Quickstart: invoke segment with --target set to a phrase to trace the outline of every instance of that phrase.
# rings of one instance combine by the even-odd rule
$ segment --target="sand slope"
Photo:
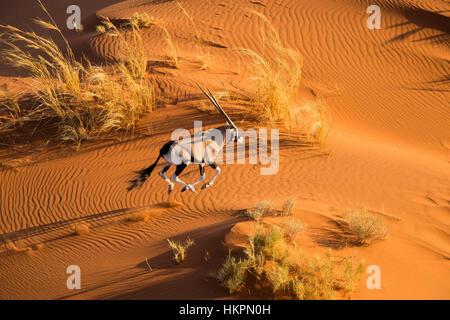
[[[78,53],[91,54],[100,60],[116,58],[118,45],[112,37],[95,35],[95,16],[107,16],[115,21],[128,18],[135,12],[148,13],[166,26],[178,47],[181,63],[177,71],[161,64],[167,51],[162,33],[154,28],[143,32],[153,80],[167,105],[144,118],[135,135],[90,143],[77,152],[62,146],[46,146],[40,137],[28,144],[18,145],[15,137],[2,137],[2,143],[15,147],[2,147],[0,161],[0,245],[9,245],[13,240],[19,248],[33,248],[25,252],[0,252],[0,298],[128,298],[151,299],[180,298],[228,298],[227,292],[204,275],[219,268],[227,249],[222,244],[233,225],[244,220],[242,212],[260,200],[281,201],[291,194],[298,195],[297,217],[307,225],[303,238],[305,249],[319,252],[331,248],[340,256],[350,252],[381,268],[383,289],[367,290],[364,277],[357,299],[450,298],[450,236],[449,156],[450,140],[449,84],[448,11],[445,1],[428,1],[419,5],[414,1],[374,1],[382,7],[382,30],[369,30],[366,26],[368,0],[247,1],[182,1],[183,6],[194,18],[201,42],[195,41],[196,31],[173,1],[135,1],[118,2],[106,7],[110,2],[79,1],[83,11],[85,30],[82,35],[67,33]],[[153,162],[160,147],[176,128],[192,129],[194,120],[202,119],[209,126],[222,124],[221,117],[197,111],[199,93],[192,81],[200,81],[218,90],[227,89],[246,95],[251,93],[250,71],[235,48],[244,47],[260,50],[262,22],[245,10],[251,8],[265,14],[279,31],[282,42],[300,51],[304,58],[303,81],[298,103],[319,99],[327,105],[333,121],[329,137],[323,149],[313,150],[287,140],[280,142],[280,171],[274,176],[260,176],[258,165],[222,165],[222,172],[213,187],[197,194],[181,193],[179,187],[168,197],[166,184],[155,173],[141,189],[126,193],[127,183],[133,172]],[[347,248],[333,236],[334,224],[348,209],[362,206],[382,215],[389,230],[388,238],[369,247]],[[188,236],[197,241],[185,264],[173,265],[166,238],[183,239]],[[80,265],[83,274],[81,291],[67,291],[65,270],[70,263]],[[1,66],[2,80],[12,91],[14,70]],[[74,237],[71,227],[81,223],[90,225],[90,234]],[[199,69],[198,55],[212,55],[208,70]],[[141,212],[149,216],[148,222],[130,222],[126,218]],[[189,168],[182,176],[187,181],[197,180],[198,168]],[[14,8],[4,7],[5,23],[14,24]],[[242,108],[224,102],[233,117],[243,116]],[[166,208],[161,203],[175,200],[184,203],[182,207]],[[49,4],[49,11],[61,12],[60,8]],[[205,251],[209,252],[211,259],[204,262]],[[251,127],[252,123],[246,120],[241,126]],[[145,258],[154,269],[149,273]],[[65,20],[62,12],[57,22]],[[207,169],[207,178],[214,173]]]

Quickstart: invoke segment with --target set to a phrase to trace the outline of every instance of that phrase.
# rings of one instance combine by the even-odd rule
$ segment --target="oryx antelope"
[[[167,162],[159,174],[169,185],[168,192],[170,194],[174,187],[174,182],[183,185],[182,192],[189,190],[192,192],[197,193],[194,187],[205,179],[205,165],[208,165],[217,171],[211,180],[203,185],[201,189],[207,188],[213,185],[214,181],[221,171],[215,162],[215,159],[225,145],[231,142],[237,142],[241,143],[245,140],[239,134],[238,128],[224,111],[211,92],[207,89],[208,93],[199,85],[197,84],[202,91],[221,114],[226,119],[227,125],[203,132],[200,136],[191,136],[190,139],[180,141],[172,140],[163,145],[155,162],[147,168],[136,173],[139,175],[136,179],[130,181],[131,185],[129,186],[128,191],[141,186],[148,178],[156,166],[161,157]],[[199,165],[200,173],[200,178],[192,184],[187,184],[178,177],[188,165],[195,163]],[[176,170],[169,180],[165,174],[171,165],[176,166]],[[201,146],[200,152],[192,152],[192,148],[194,148]]]

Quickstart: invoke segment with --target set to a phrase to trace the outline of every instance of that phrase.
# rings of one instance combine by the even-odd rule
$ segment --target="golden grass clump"
[[[19,102],[21,98],[21,95],[14,95],[9,94],[5,95],[0,95],[0,131],[7,130],[15,127],[21,124],[22,116],[22,111]]]
[[[179,57],[177,48],[174,42],[173,41],[171,36],[166,27],[162,25],[158,25],[158,26],[162,31],[164,35],[164,38],[168,47],[167,50],[167,55],[168,61],[170,66],[174,68],[178,68],[179,64]]]
[[[172,241],[169,239],[167,239],[169,245],[172,250],[174,255],[173,260],[178,264],[184,261],[186,257],[188,249],[193,245],[196,243],[188,237],[187,237],[184,242],[178,242]]]
[[[251,219],[254,220],[259,221],[265,216],[273,212],[273,208],[274,204],[264,200],[259,202],[253,207],[254,208],[245,211],[245,215]]]
[[[295,196],[291,196],[285,200],[283,204],[282,211],[281,215],[286,216],[291,216],[295,210],[297,197]]]
[[[281,210],[275,209],[276,203],[271,202],[263,200],[258,202],[252,209],[247,209],[244,213],[247,217],[253,220],[259,221],[266,216],[270,215],[281,216],[291,216],[295,210],[296,204],[296,196],[291,196],[284,201],[283,205]]]
[[[265,15],[253,10],[247,10],[261,19],[269,28],[269,36],[262,32],[261,34],[263,43],[261,46],[263,51],[259,53],[253,50],[246,48],[239,48],[241,52],[250,58],[256,74],[253,78],[255,82],[255,91],[252,99],[251,104],[256,107],[261,122],[273,125],[278,124],[284,125],[299,132],[302,137],[314,144],[318,144],[322,143],[326,135],[328,124],[328,119],[326,116],[326,110],[319,104],[312,104],[300,108],[296,107],[295,102],[299,88],[302,76],[303,58],[299,52],[291,48],[285,47],[281,42],[278,32]]]
[[[145,28],[149,28],[157,23],[154,17],[152,17],[145,13],[141,14],[142,13],[135,12],[131,18],[123,24],[122,23],[123,27],[130,27],[131,29],[136,28],[140,29]],[[96,26],[96,30],[98,34],[103,34],[107,33],[111,36],[119,36],[117,33],[118,29],[115,25],[111,23],[110,19],[103,17],[101,24]]]
[[[12,26],[0,25],[1,32],[0,39],[6,49],[1,53],[4,61],[16,67],[28,70],[36,81],[31,89],[37,103],[33,103],[33,107],[19,118],[33,121],[39,121],[43,119],[55,119],[59,130],[59,138],[64,141],[72,141],[79,145],[81,141],[89,139],[94,135],[101,132],[111,130],[129,130],[135,127],[137,121],[145,112],[153,110],[155,103],[155,96],[153,86],[145,79],[147,63],[139,27],[143,24],[142,19],[134,18],[130,20],[128,24],[131,29],[126,37],[107,19],[104,25],[111,33],[121,38],[120,42],[124,56],[112,75],[106,73],[101,67],[93,66],[86,60],[84,64],[76,60],[73,52],[58,26],[43,5],[39,2],[42,8],[49,16],[50,22],[39,19],[34,20],[39,26],[56,32],[63,38],[65,45],[65,50],[60,49],[53,40],[32,32],[24,31]],[[37,51],[32,55],[28,50]],[[13,110],[21,110],[16,105]]]
[[[256,283],[255,288],[274,296],[288,296],[294,299],[308,300],[327,299],[333,299],[338,295],[351,297],[352,293],[357,290],[361,275],[364,270],[364,261],[357,264],[347,256],[344,260],[343,272],[338,272],[336,268],[337,264],[329,249],[325,257],[316,256],[312,257],[304,253],[292,254],[292,248],[286,240],[285,233],[281,228],[277,227],[267,230],[262,224],[258,224],[253,235],[249,237],[248,243],[244,249],[245,258],[237,260],[229,253],[223,265],[214,276],[223,287],[227,288],[230,294],[237,293],[246,288],[249,283]]]
[[[296,51],[292,49],[284,47],[281,43],[278,32],[268,19],[262,14],[253,10],[248,11],[260,18],[270,28],[270,35],[268,40],[266,35],[262,32],[263,43],[262,47],[264,51],[261,54],[246,48],[239,49],[251,58],[255,67],[257,74],[254,78],[256,81],[256,91],[252,102],[259,110],[261,120],[265,122],[274,123],[280,122],[284,124],[290,121],[294,100],[297,94],[301,78],[303,61],[301,55]],[[272,49],[275,51],[272,57],[267,49]]]
[[[294,128],[300,132],[300,137],[307,141],[317,144],[322,144],[325,140],[328,135],[330,123],[329,114],[325,107],[323,103],[319,101],[311,101],[298,108],[293,111],[293,119],[291,123]]]
[[[196,58],[201,64],[200,63],[200,68],[201,70],[205,70],[209,69],[212,63],[212,55],[207,52],[205,52],[201,49],[202,43],[202,39],[201,39],[199,31],[192,15],[188,13],[188,11],[183,7],[181,3],[177,1],[177,5],[181,10],[183,14],[189,21],[193,28],[195,32],[195,45],[197,53],[197,57]]]
[[[303,229],[303,227],[302,223],[298,220],[291,217],[283,221],[281,225],[282,229],[284,230],[287,238],[292,241]]]
[[[144,78],[147,72],[147,61],[141,35],[140,25],[142,24],[135,14],[126,24],[127,28],[122,30],[111,22],[109,18],[103,16],[102,24],[108,32],[108,35],[113,36],[118,38],[120,59],[119,69],[123,75],[129,76],[133,79],[140,79]]]
[[[387,230],[383,224],[380,215],[370,214],[366,208],[364,208],[360,210],[352,210],[347,213],[346,217],[346,221],[348,226],[348,230],[353,236],[351,242],[356,245],[368,245],[377,240],[383,240],[387,235]]]

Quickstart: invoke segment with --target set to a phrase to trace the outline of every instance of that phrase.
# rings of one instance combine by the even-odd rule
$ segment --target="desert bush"
[[[254,220],[258,221],[262,219],[265,216],[273,212],[273,208],[274,204],[267,201],[260,201],[251,209],[245,211],[245,215],[251,219]]]
[[[365,266],[365,262],[363,261],[356,263],[351,255],[344,258],[344,267],[342,279],[342,288],[344,291],[345,295],[351,298],[352,293],[356,290],[359,284],[361,277],[364,272]]]
[[[184,242],[175,242],[168,239],[167,240],[171,249],[172,249],[174,256],[173,258],[176,263],[180,263],[184,261],[186,257],[188,249],[193,245],[194,245],[194,241],[187,237]]]
[[[289,292],[290,287],[292,279],[290,269],[290,265],[283,263],[272,263],[274,262],[266,264],[265,275],[270,285],[273,293],[284,292]]]
[[[302,106],[293,110],[293,115],[292,126],[298,130],[300,134],[300,138],[318,145],[323,143],[328,135],[330,123],[329,113],[324,104],[320,101],[311,101],[306,103]]]
[[[282,229],[278,227],[275,227],[269,231],[266,230],[262,224],[258,224],[255,229],[253,235],[249,237],[248,242],[244,249],[248,266],[250,266],[250,271],[256,278],[261,279],[266,270],[266,265],[267,261],[284,262],[289,255],[285,242],[283,241],[284,237],[284,233]]]
[[[142,23],[140,19],[142,17],[138,14],[134,14],[132,18],[127,21],[126,26],[129,28],[122,30],[111,22],[109,18],[103,16],[101,23],[108,32],[109,35],[117,38],[119,45],[119,58],[120,62],[119,67],[123,75],[130,77],[133,79],[143,79],[147,72],[147,61],[142,39],[140,27]]]
[[[380,216],[378,215],[370,214],[366,208],[359,210],[352,210],[347,213],[346,217],[346,221],[348,225],[348,230],[354,237],[350,240],[356,245],[366,245],[371,243],[376,240],[381,240],[385,238],[387,234],[387,231],[383,224]]]
[[[167,45],[167,57],[169,65],[173,68],[178,68],[179,64],[179,57],[177,48],[174,42],[173,41],[171,36],[169,32],[165,26],[159,24],[157,25],[163,33],[164,39]]]
[[[245,285],[247,266],[247,261],[239,259],[237,262],[235,258],[231,256],[231,252],[229,252],[227,257],[221,268],[214,276],[219,282],[222,286],[228,289],[230,294],[238,292],[243,289]]]
[[[334,270],[334,259],[330,256],[327,255],[325,259],[318,257],[304,257],[304,259],[301,263],[301,267],[297,271],[291,282],[291,293],[296,299],[303,300],[334,299],[335,295],[335,292],[337,280],[335,271]]]
[[[357,289],[357,275],[360,275],[362,263],[355,269],[352,261],[344,259],[344,271],[342,275],[336,272],[336,263],[329,249],[325,257],[315,256],[311,257],[305,254],[293,256],[286,241],[284,231],[276,226],[267,231],[262,224],[258,224],[243,251],[245,258],[238,261],[229,254],[226,260],[216,277],[222,285],[229,289],[230,293],[241,291],[247,285],[247,281],[255,281],[262,290],[270,289],[274,295],[280,294],[290,296],[297,299],[333,299],[339,291],[343,291],[347,295]]]

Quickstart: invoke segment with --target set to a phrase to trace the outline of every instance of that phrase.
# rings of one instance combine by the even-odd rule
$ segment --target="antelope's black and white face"
[[[227,131],[229,131],[230,140],[226,142],[242,143],[244,142],[244,138],[243,137],[239,135],[239,131],[235,128],[231,126],[227,126]]]

